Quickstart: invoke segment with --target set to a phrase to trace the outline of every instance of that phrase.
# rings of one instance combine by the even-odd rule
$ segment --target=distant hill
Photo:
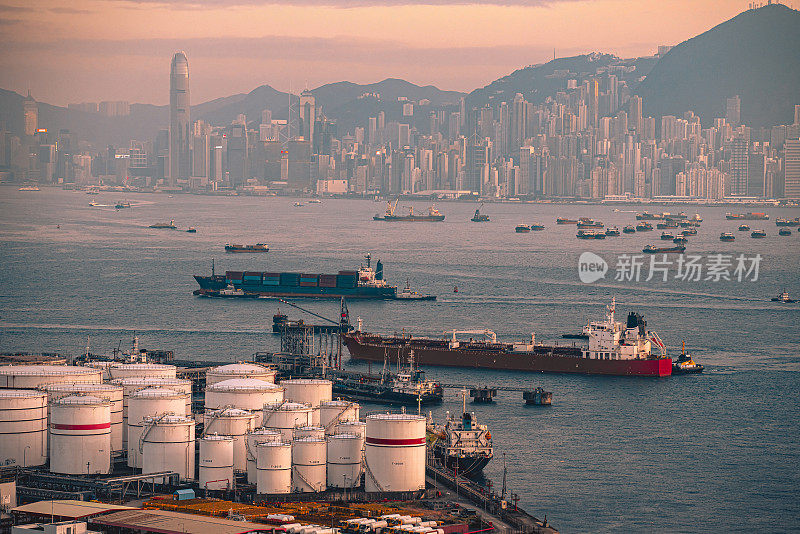
[[[528,102],[539,103],[565,89],[565,80],[569,78],[577,78],[593,75],[599,70],[614,65],[623,65],[635,68],[621,78],[634,85],[637,79],[646,75],[657,61],[656,57],[647,57],[631,59],[621,59],[611,54],[592,53],[570,57],[558,58],[544,64],[532,65],[516,71],[491,83],[485,87],[473,91],[467,99],[471,106],[481,106],[492,100],[511,102],[516,94],[521,93]],[[570,73],[565,76],[560,76],[564,73]]]
[[[659,61],[635,91],[643,98],[645,114],[658,117],[671,114],[681,116],[685,110],[691,110],[700,116],[704,125],[712,124],[714,117],[725,117],[725,98],[738,94],[741,98],[741,120],[748,125],[757,127],[791,123],[794,104],[800,104],[800,12],[779,4],[772,4],[744,12],[704,33],[677,45]]]

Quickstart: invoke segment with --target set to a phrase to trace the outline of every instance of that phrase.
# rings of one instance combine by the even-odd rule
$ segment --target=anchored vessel
[[[383,217],[378,214],[374,215],[372,220],[380,220],[390,222],[402,221],[411,222],[439,222],[444,220],[445,216],[438,211],[434,206],[429,206],[427,214],[415,213],[413,207],[409,207],[409,213],[406,215],[399,215],[395,214],[398,200],[393,204],[387,201],[387,207]]]
[[[341,271],[337,274],[307,274],[288,272],[227,271],[223,276],[214,274],[212,264],[212,276],[194,275],[201,288],[194,291],[194,295],[206,297],[227,297],[248,298],[271,297],[349,298],[370,299],[397,299],[397,287],[389,285],[383,277],[383,266],[379,259],[376,263],[375,269],[371,267],[371,256],[366,255],[366,265],[361,266],[358,271]]]
[[[268,245],[263,243],[259,243],[255,244],[246,245],[236,244],[225,244],[225,251],[228,253],[264,253],[269,251]]]
[[[466,412],[466,391],[463,391],[464,401],[463,412],[460,418],[453,417],[448,410],[446,422],[439,424],[429,424],[427,430],[427,438],[433,453],[446,467],[459,475],[471,477],[480,474],[483,469],[493,457],[493,447],[491,434],[486,425],[478,424],[474,413]]]
[[[174,223],[174,220],[171,220],[167,223],[156,223],[149,226],[150,228],[159,229],[177,229],[177,227]]]
[[[769,215],[765,213],[755,212],[749,212],[744,214],[736,214],[726,213],[726,220],[769,220]]]
[[[475,213],[471,219],[472,222],[489,222],[490,220],[489,216],[485,214],[480,213],[480,208],[479,208],[475,210]]]
[[[591,322],[587,325],[588,347],[566,346],[548,346],[536,343],[534,334],[529,342],[511,343],[498,342],[495,333],[489,330],[479,331],[453,331],[451,340],[405,336],[386,336],[358,331],[343,334],[343,340],[353,359],[382,362],[387,352],[406,359],[413,349],[418,364],[512,370],[636,376],[669,376],[672,370],[672,362],[666,355],[666,347],[655,332],[646,330],[646,324],[641,315],[631,312],[625,324],[614,320],[615,302],[611,302],[604,320]],[[479,333],[484,335],[484,340],[459,341],[455,335],[460,333]]]

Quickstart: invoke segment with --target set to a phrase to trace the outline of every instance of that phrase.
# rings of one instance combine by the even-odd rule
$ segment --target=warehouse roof
[[[240,534],[258,532],[272,533],[275,527],[268,525],[243,521],[237,521],[214,517],[161,510],[142,510],[137,509],[116,512],[92,519],[92,523],[98,525],[115,526],[120,528],[131,529],[144,533],[175,534],[179,533],[190,534],[206,534],[210,532],[217,534]]]
[[[73,500],[44,500],[19,506],[10,510],[14,512],[45,516],[55,516],[73,519],[83,518],[104,513],[111,511],[128,510],[135,510],[135,508],[98,502],[93,502]]]

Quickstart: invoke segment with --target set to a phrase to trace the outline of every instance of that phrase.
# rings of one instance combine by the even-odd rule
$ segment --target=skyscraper
[[[191,171],[190,148],[190,106],[188,61],[184,52],[178,52],[172,58],[170,74],[170,116],[169,139],[169,184],[175,186],[178,179],[187,179]]]
[[[32,136],[35,134],[38,127],[38,104],[32,97],[29,90],[27,96],[23,102],[23,111],[24,115],[25,135]]]
[[[786,140],[784,147],[785,149],[785,192],[784,197],[792,199],[800,199],[800,139],[793,139],[791,140]]]
[[[739,95],[734,96],[726,99],[726,117],[728,122],[735,128],[739,126],[740,122],[740,113],[741,103]]]
[[[729,196],[747,196],[748,170],[748,142],[744,135],[738,133],[734,138],[731,147],[731,175]]]
[[[299,117],[300,121],[299,128],[299,136],[303,137],[307,142],[313,146],[314,128],[316,120],[316,115],[315,96],[307,89],[300,94],[299,101]]]

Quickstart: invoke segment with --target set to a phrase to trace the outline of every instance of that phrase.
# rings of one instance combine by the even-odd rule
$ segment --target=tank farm
[[[77,365],[35,363],[0,365],[0,463],[0,476],[16,480],[18,499],[32,501],[47,499],[93,500],[121,504],[136,499],[143,508],[220,517],[234,517],[263,524],[264,531],[318,534],[345,532],[372,534],[442,534],[476,532],[556,532],[552,527],[517,508],[512,496],[508,502],[435,463],[426,440],[427,417],[403,411],[364,413],[358,403],[334,398],[332,381],[320,378],[280,378],[274,367],[254,362],[240,362],[204,368],[180,367],[165,363],[125,363],[113,361],[92,361]]]

